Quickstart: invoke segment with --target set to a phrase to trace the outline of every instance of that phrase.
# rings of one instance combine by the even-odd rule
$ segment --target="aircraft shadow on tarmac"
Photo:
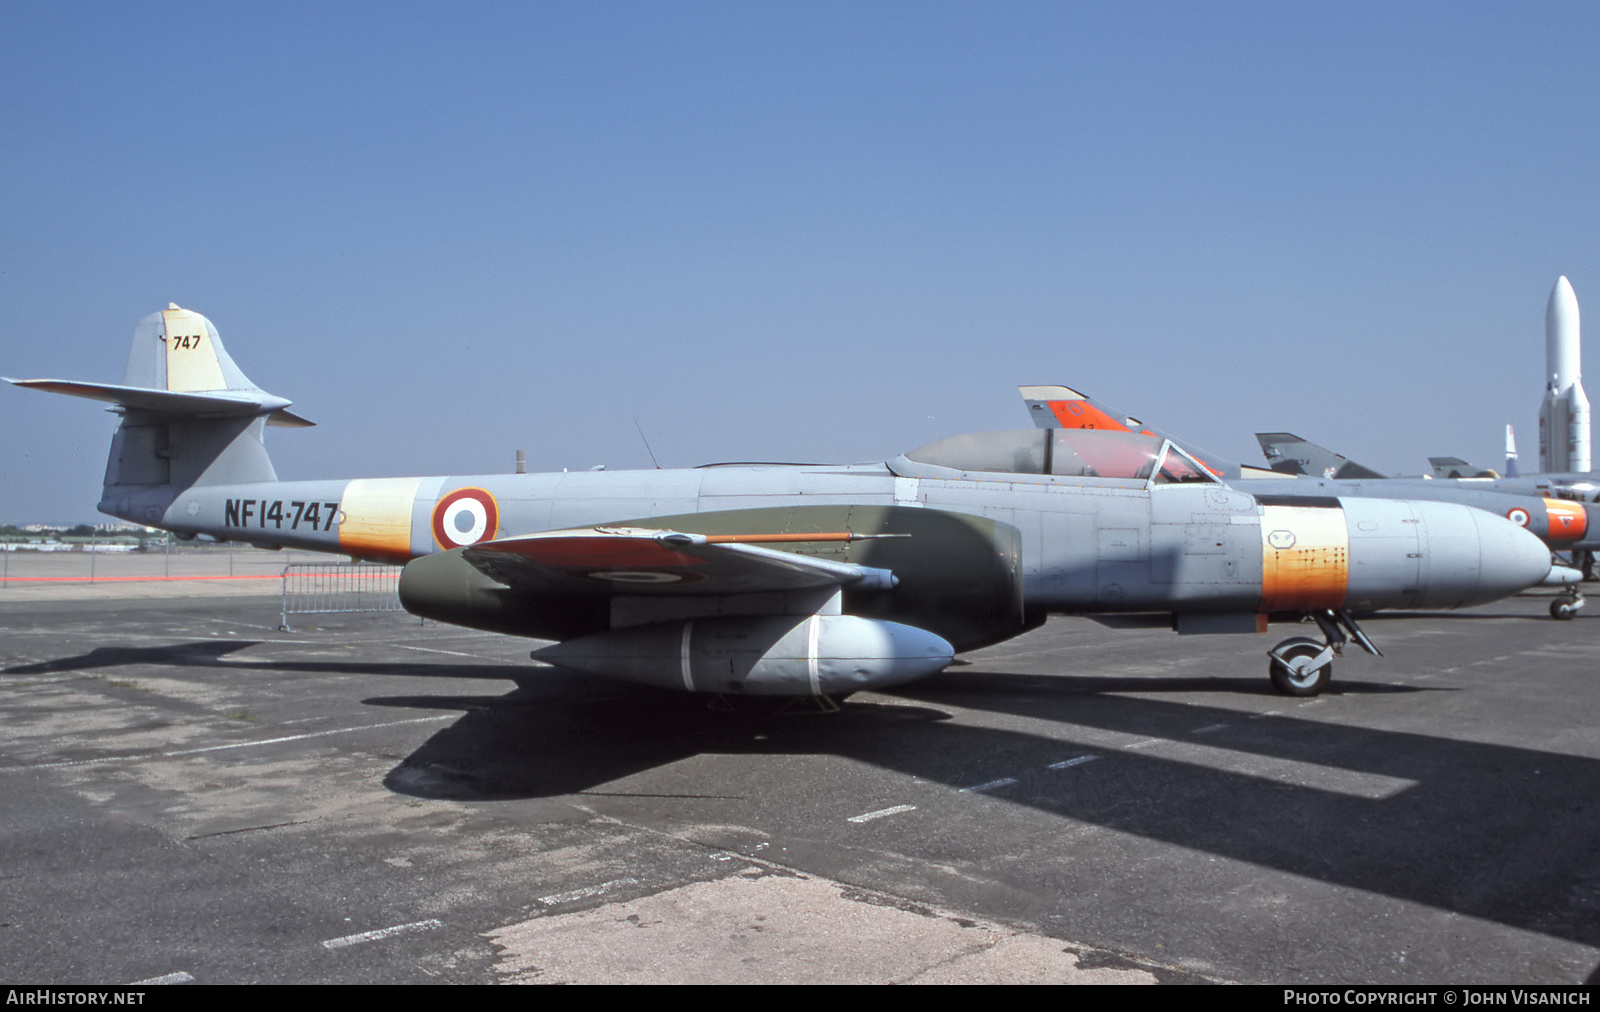
[[[263,642],[252,640],[202,640],[165,646],[141,648],[116,646],[100,647],[79,655],[0,669],[0,675],[34,675],[146,665],[191,668],[195,667],[247,669],[281,672],[510,680],[514,670],[503,664],[452,664],[314,661],[310,662],[262,662],[247,658],[229,659],[231,655]]]
[[[365,700],[371,705],[462,709],[466,712],[391,770],[384,783],[401,794],[482,801],[606,791],[603,785],[700,754],[789,755],[832,754],[957,788],[1005,775],[1020,782],[988,796],[1068,818],[1334,884],[1368,891],[1600,947],[1600,871],[1594,864],[1600,761],[1526,749],[1276,716],[1253,718],[1236,710],[1118,694],[1134,679],[1060,679],[964,672],[927,679],[903,693],[918,704],[849,703],[838,716],[782,716],[758,700],[743,699],[731,712],[715,712],[693,696],[625,687],[611,697],[574,704],[523,689],[495,698],[390,697]],[[1175,748],[1135,750],[953,722],[939,705],[959,706],[1151,738]],[[1048,767],[1090,753],[1101,759],[1072,777]],[[1342,691],[1393,691],[1392,687],[1343,682]],[[1186,680],[1161,680],[1170,691]]]
[[[1263,692],[1259,679],[1114,678],[1001,674],[967,666],[899,690],[906,703],[849,702],[838,715],[780,715],[778,700],[744,698],[720,712],[698,697],[549,671],[520,677],[510,693],[371,697],[366,705],[462,712],[386,774],[385,786],[410,796],[488,801],[606,792],[606,784],[700,754],[767,756],[830,754],[959,789],[1002,776],[1019,782],[988,797],[1054,815],[1337,885],[1355,888],[1589,945],[1600,947],[1599,760],[1526,749],[1149,698],[1138,690]],[[204,641],[157,648],[100,648],[83,655],[4,669],[9,676],[144,664],[334,674],[507,679],[509,666],[438,663],[257,662],[228,656],[248,643]],[[1101,744],[949,720],[945,705],[1160,741],[1149,750]],[[1050,765],[1092,753],[1100,758],[1067,776]],[[1338,692],[1394,692],[1397,687],[1342,680]]]
[[[226,666],[219,661],[223,656],[254,645],[256,641],[220,640],[205,640],[159,647],[126,647],[120,646],[100,647],[80,655],[23,665],[16,665],[0,670],[3,675],[37,675],[145,665],[182,667],[199,666]]]

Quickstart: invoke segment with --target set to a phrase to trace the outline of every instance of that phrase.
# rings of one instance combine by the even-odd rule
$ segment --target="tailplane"
[[[290,401],[266,392],[249,380],[228,355],[215,327],[205,316],[170,303],[168,309],[147,316],[137,325],[123,384],[42,379],[9,381],[15,385],[110,403],[123,418],[114,436],[106,472],[100,511],[136,522],[157,525],[182,490],[195,486],[277,481],[277,476],[261,440],[265,425],[300,427],[315,424],[287,410]]]

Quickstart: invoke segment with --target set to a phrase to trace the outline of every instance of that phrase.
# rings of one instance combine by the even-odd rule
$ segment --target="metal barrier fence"
[[[398,581],[403,567],[370,563],[291,563],[284,565],[280,630],[290,631],[289,617],[293,615],[403,611],[398,595]]]

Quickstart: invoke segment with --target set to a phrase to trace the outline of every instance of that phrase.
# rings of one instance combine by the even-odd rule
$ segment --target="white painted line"
[[[495,661],[509,666],[515,664],[520,665],[520,661],[509,661],[503,658],[480,654],[400,644],[393,645],[403,649],[478,659]]]
[[[850,817],[846,820],[853,823],[862,823],[889,816],[915,810],[917,806],[909,805],[900,805]]]
[[[1124,748],[1129,749],[1137,749],[1163,743],[1165,739],[1153,738],[1126,745]]]
[[[1292,786],[1300,790],[1372,800],[1387,799],[1417,786],[1418,781],[1364,771],[1359,765],[1339,766],[1266,753],[1252,752],[1194,741],[1168,743],[1161,751],[1160,761],[1223,772],[1232,780],[1246,778],[1252,781]]]
[[[1006,786],[1014,785],[1019,781],[1014,778],[1001,778],[986,783],[965,788],[960,789],[959,793],[973,793],[984,792]]]
[[[263,745],[281,743],[359,731],[448,719],[452,720],[457,718],[457,713],[432,717],[418,718],[345,728],[320,731],[257,741],[206,747],[160,753],[160,757],[173,757]]]
[[[208,617],[204,617],[204,620],[218,624],[224,624],[246,628],[259,629],[274,632],[278,631],[276,627],[269,627],[250,623],[238,622],[231,620]],[[230,633],[234,632],[230,628]]]
[[[630,877],[625,877],[594,886],[582,888],[538,898],[538,902],[547,906],[551,906],[583,899],[602,894],[624,885],[637,885],[637,879]]]
[[[1201,727],[1194,730],[1190,733],[1197,734],[1203,734],[1212,733],[1227,728],[1229,725],[1225,723],[1218,723]]]
[[[186,972],[180,971],[156,977],[137,981],[125,986],[140,986],[176,984],[189,982],[195,979],[192,975]]]
[[[323,941],[321,944],[324,948],[332,950],[403,934],[442,928],[442,922],[434,918],[422,921],[409,923]]]
[[[156,758],[178,757],[227,750],[288,742],[346,733],[434,721],[458,719],[459,714],[446,714],[430,717],[409,719],[375,724],[313,732],[298,735],[190,749],[156,753],[145,753],[85,760],[0,767],[0,773],[51,768],[73,767],[116,762],[135,761]]]
[[[1255,719],[1263,717],[1280,716],[1284,712],[1280,710],[1274,710],[1252,715],[1249,719]]]
[[[1047,768],[1056,770],[1069,768],[1094,761],[1100,758],[1100,756],[1089,754],[1049,765]]]

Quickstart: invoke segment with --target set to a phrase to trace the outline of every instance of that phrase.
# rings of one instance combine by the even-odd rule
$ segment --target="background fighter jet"
[[[1284,470],[1266,470],[1238,464],[1193,448],[1165,433],[1161,434],[1203,461],[1214,474],[1228,475],[1240,489],[1259,495],[1302,495],[1319,494],[1455,502],[1507,518],[1537,535],[1554,552],[1572,552],[1580,566],[1600,544],[1600,509],[1572,495],[1552,493],[1563,485],[1533,478],[1443,481],[1423,478],[1391,478],[1289,433],[1257,434],[1268,460]],[[1073,389],[1061,386],[1024,386],[1018,388],[1037,427],[1054,428],[1086,420],[1099,430],[1161,432]],[[1558,566],[1550,579],[1567,587],[1567,595],[1551,604],[1552,617],[1570,620],[1585,602],[1576,585],[1580,574]]]
[[[1428,458],[1433,477],[1439,479],[1480,478],[1500,478],[1501,474],[1489,468],[1483,468],[1457,457],[1445,456],[1435,456]]]
[[[1431,478],[1438,479],[1499,479],[1501,475],[1491,469],[1482,468],[1458,457],[1446,456],[1429,457],[1431,476],[1404,476],[1388,475],[1367,467],[1331,450],[1287,432],[1255,433],[1262,451],[1273,471],[1283,474],[1346,478],[1377,479],[1400,478],[1411,480]]]
[[[1391,607],[1455,608],[1491,601],[1542,581],[1551,569],[1544,545],[1512,522],[1455,504],[1312,495],[1254,495],[1229,486],[1168,439],[1129,431],[1026,430],[979,433],[940,440],[886,462],[846,465],[725,465],[679,470],[447,476],[279,482],[261,441],[265,424],[307,424],[237,370],[208,319],[173,305],[138,324],[125,384],[18,381],[19,385],[113,402],[122,415],[107,467],[101,511],[178,533],[335,552],[405,563],[399,593],[409,611],[445,622],[557,641],[533,655],[564,667],[689,691],[824,696],[898,684],[942,669],[955,654],[1019,635],[1053,612],[1169,612],[1178,632],[1263,632],[1269,612],[1314,617],[1326,639],[1290,638],[1270,652],[1269,674],[1280,691],[1307,696],[1323,689],[1346,634],[1375,652],[1351,615]]]
[[[1600,548],[1600,527],[1589,522],[1595,512],[1593,504],[1600,503],[1600,472],[1539,473],[1504,477],[1493,471],[1479,469],[1456,458],[1428,458],[1434,469],[1434,480],[1469,483],[1471,489],[1536,499],[1544,504],[1555,536],[1546,538],[1554,550],[1572,552],[1573,565],[1582,571],[1584,580],[1595,580],[1594,552]],[[1346,466],[1368,472],[1371,477],[1393,482],[1404,491],[1431,479],[1420,477],[1389,477],[1369,470],[1327,449],[1288,433],[1257,433],[1257,439],[1273,468],[1287,474],[1310,473],[1292,468],[1321,465],[1333,460],[1346,461]]]
[[[1390,477],[1335,453],[1310,443],[1291,433],[1257,433],[1256,437],[1273,471],[1286,475],[1346,479],[1376,479]]]

